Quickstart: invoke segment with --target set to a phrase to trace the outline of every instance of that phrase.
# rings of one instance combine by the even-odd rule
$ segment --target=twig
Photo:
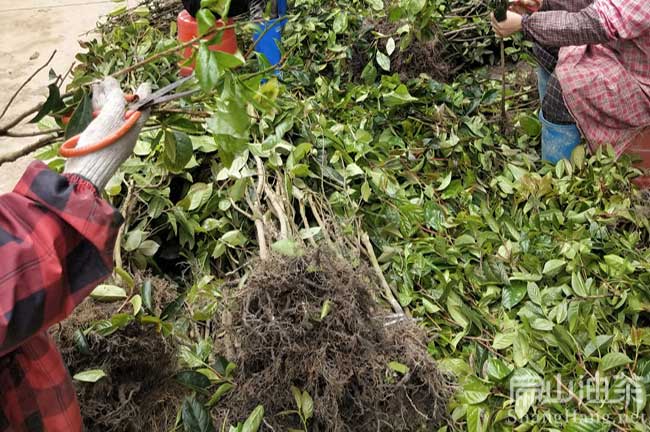
[[[505,46],[504,41],[505,40],[501,39],[500,44],[500,49],[502,76],[501,115],[502,127],[502,131],[505,135],[507,126],[506,101],[506,74],[505,51]]]
[[[266,232],[263,217],[261,210],[261,194],[263,193],[265,181],[265,172],[262,160],[257,156],[255,156],[256,166],[257,164],[258,183],[255,192],[256,192],[255,199],[256,201],[254,205],[249,199],[249,206],[253,212],[258,241],[260,252],[260,259],[264,261],[269,258],[269,253],[266,238]]]
[[[55,49],[47,61],[47,62],[40,67],[31,75],[27,79],[16,91],[10,99],[0,115],[0,119],[4,117],[6,113],[16,98],[19,94],[24,88],[37,74],[48,66],[51,62],[57,52]]]
[[[195,44],[201,40],[208,39],[221,31],[237,27],[241,25],[241,23],[235,23],[213,29],[202,35],[198,36],[191,40],[156,54],[139,62],[111,74],[112,77],[116,77],[127,74],[133,71],[157,60],[175,53]],[[255,23],[261,23],[265,21],[264,19],[256,19],[248,22]]]
[[[304,226],[305,231],[310,229],[310,225],[308,219],[306,215],[306,211],[304,203],[301,199],[299,205],[299,210]],[[308,240],[312,247],[316,248],[317,246],[316,242],[313,237],[309,236]]]
[[[280,240],[284,240],[289,238],[288,220],[281,203],[279,198],[275,191],[267,184],[264,184],[264,190],[272,209],[276,216],[280,224]]]
[[[6,132],[12,129],[20,123],[26,118],[33,114],[37,113],[43,106],[45,102],[42,102],[18,115],[15,119],[11,121],[6,125],[0,127],[0,135],[6,135]],[[61,99],[65,99],[73,96],[73,92],[68,92],[61,96]]]
[[[121,248],[122,238],[126,229],[127,229],[130,221],[130,209],[132,200],[134,196],[134,183],[132,180],[129,184],[126,198],[125,199],[120,212],[124,219],[124,223],[120,227],[118,231],[117,237],[114,248],[114,260],[116,268],[122,268],[122,263]]]
[[[24,132],[14,132],[8,131],[0,135],[1,136],[5,136],[14,138],[31,137],[46,135],[55,134],[62,134],[64,131],[60,127],[56,129],[51,129],[42,131]]]
[[[20,158],[29,154],[37,150],[47,146],[53,143],[60,138],[58,135],[56,136],[52,136],[44,137],[33,143],[20,149],[20,150],[0,156],[0,165],[9,162],[13,162]]]
[[[375,254],[374,249],[367,233],[363,232],[361,236],[361,240],[366,250],[367,254],[384,290],[384,294],[387,300],[391,305],[395,313],[404,315],[404,311],[395,296],[392,289],[386,280]]]

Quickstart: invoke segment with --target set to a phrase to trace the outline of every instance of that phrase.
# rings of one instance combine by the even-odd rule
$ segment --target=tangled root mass
[[[259,265],[244,290],[236,293],[230,301],[229,324],[225,329],[226,349],[238,367],[235,390],[220,403],[217,417],[221,420],[245,417],[257,405],[264,405],[266,413],[265,430],[286,430],[301,427],[299,417],[282,412],[296,409],[291,386],[307,391],[314,401],[314,414],[309,423],[309,431],[410,431],[429,430],[445,421],[446,405],[452,391],[447,377],[440,373],[427,351],[423,333],[413,321],[406,320],[387,326],[387,311],[378,306],[374,299],[369,276],[353,269],[346,263],[321,250],[299,258],[273,258]],[[388,366],[392,361],[405,365],[409,370],[399,372]]]

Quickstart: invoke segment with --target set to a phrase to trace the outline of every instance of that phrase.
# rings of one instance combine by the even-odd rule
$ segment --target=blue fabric
[[[539,116],[542,126],[542,159],[555,164],[563,159],[570,160],[572,152],[581,142],[581,135],[579,130],[575,124],[569,125],[560,125],[552,123],[546,120],[540,110]]]
[[[548,82],[551,76],[542,66],[537,68],[538,88],[540,102],[541,100],[542,102],[546,93]]]

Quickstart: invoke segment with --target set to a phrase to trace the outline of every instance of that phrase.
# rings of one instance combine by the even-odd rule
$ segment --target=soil
[[[79,350],[74,336],[77,329],[86,329],[99,320],[110,319],[119,309],[120,303],[98,303],[89,298],[78,307],[73,315],[52,332],[71,374],[93,369],[101,369],[108,375],[96,383],[74,382],[83,417],[85,430],[89,432],[131,432],[139,431],[166,432],[173,429],[176,418],[176,411],[185,393],[182,387],[173,380],[176,369],[176,348],[173,343],[158,333],[155,327],[134,322],[106,338],[91,332],[86,336],[89,352],[84,354]],[[176,297],[175,289],[163,279],[150,278],[152,282],[154,307],[157,312]],[[141,286],[143,277],[136,277],[137,286]]]
[[[351,63],[352,78],[356,81],[360,80],[362,72],[370,59],[370,55],[374,50],[370,48],[375,40],[374,32],[380,33],[384,35],[393,35],[396,45],[395,51],[391,55],[391,72],[398,72],[402,81],[419,77],[421,73],[426,74],[438,81],[446,82],[449,78],[449,68],[442,57],[438,39],[424,40],[414,39],[403,52],[400,48],[401,37],[395,34],[401,24],[389,22],[385,20],[365,21],[363,27],[362,36],[353,48]],[[387,38],[376,39],[382,46],[383,52]]]
[[[261,430],[268,431],[304,430],[297,415],[284,412],[297,409],[291,386],[308,393],[314,399],[314,413],[308,424],[309,431],[409,431],[430,430],[446,421],[446,407],[452,388],[448,377],[440,373],[427,351],[425,335],[413,320],[390,321],[391,313],[376,302],[374,284],[369,272],[351,268],[350,264],[321,250],[299,258],[274,257],[257,265],[245,287],[226,299],[229,308],[223,315],[223,353],[238,366],[234,389],[214,410],[218,428],[224,421],[243,420],[258,404],[265,407],[265,422]],[[398,362],[408,367],[408,371],[398,372],[388,366],[392,362]],[[329,313],[320,319],[325,303],[330,305]]]

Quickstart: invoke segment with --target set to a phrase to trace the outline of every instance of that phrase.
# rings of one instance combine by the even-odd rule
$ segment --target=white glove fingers
[[[108,96],[115,93],[119,90],[120,94],[121,92],[120,85],[116,79],[111,77],[106,77],[101,83],[93,85],[93,97],[92,102],[94,111],[101,111],[103,107],[106,104]]]

